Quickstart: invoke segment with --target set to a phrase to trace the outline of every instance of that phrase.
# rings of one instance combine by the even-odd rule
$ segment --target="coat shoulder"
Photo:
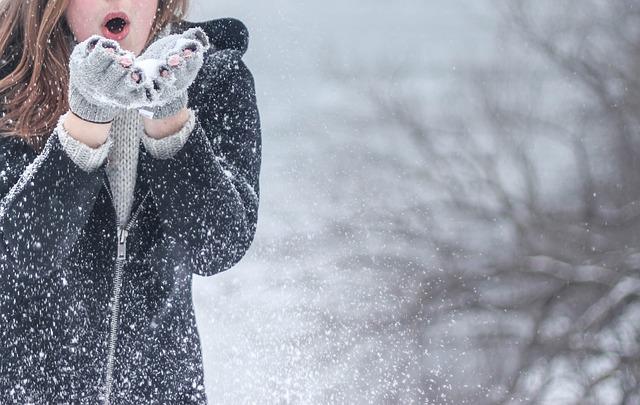
[[[248,48],[249,36],[248,30],[244,23],[237,19],[231,18],[221,18],[202,22],[192,22],[184,20],[177,23],[172,27],[172,32],[181,32],[193,27],[198,27],[204,30],[213,46],[216,51],[225,50],[234,50],[244,54]]]

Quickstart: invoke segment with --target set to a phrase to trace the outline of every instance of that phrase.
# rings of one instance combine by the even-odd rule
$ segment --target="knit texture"
[[[140,56],[135,59],[132,69],[143,71],[142,78],[142,84],[148,89],[146,92],[152,101],[144,100],[144,105],[139,106],[154,111],[154,118],[164,118],[173,115],[188,104],[188,98],[187,89],[195,79],[204,62],[204,55],[210,48],[209,38],[201,28],[195,27],[178,34],[168,35],[153,42]],[[132,107],[136,106],[134,100]]]
[[[175,134],[161,139],[156,139],[149,136],[143,132],[142,141],[146,150],[155,158],[160,159],[168,159],[174,156],[176,152],[180,150],[186,142],[195,125],[195,114],[189,109],[189,117],[182,129]]]
[[[86,172],[93,172],[107,160],[105,170],[110,184],[119,226],[128,222],[132,207],[137,174],[140,140],[142,139],[146,149],[154,158],[165,159],[173,157],[185,144],[195,124],[195,115],[189,109],[189,120],[178,132],[162,139],[154,139],[145,134],[143,121],[137,110],[126,110],[115,117],[106,143],[97,148],[92,148],[70,136],[62,124],[64,115],[60,119],[56,130],[62,147],[72,160]]]
[[[81,96],[79,91],[74,87],[69,87],[69,108],[78,116],[90,121],[101,123],[106,123],[112,120],[114,115],[117,113],[117,108],[104,105],[97,105],[89,103]]]
[[[134,56],[130,51],[123,50],[116,41],[110,40],[97,35],[93,35],[73,48],[69,61],[69,107],[74,113],[84,119],[95,122],[110,122],[120,110],[127,107],[133,97],[143,98],[142,91],[135,92],[135,83],[130,74],[130,70],[122,65],[117,61],[117,57],[127,57],[132,60]]]
[[[93,171],[103,164],[108,155],[110,149],[113,143],[113,139],[109,136],[103,144],[96,148],[92,148],[84,143],[77,140],[69,135],[62,124],[69,113],[67,112],[59,118],[55,131],[58,136],[60,142],[66,152],[77,165],[85,171],[89,173]]]
[[[154,115],[153,115],[155,119],[160,119],[168,117],[174,115],[188,104],[188,95],[186,91],[184,91],[170,102],[167,104],[157,107],[151,109]]]
[[[118,221],[118,225],[122,225],[126,223],[128,219],[133,201],[133,194],[135,186],[137,174],[137,167],[140,141],[139,136],[142,129],[142,121],[136,110],[126,110],[126,112],[117,117],[112,125],[109,137],[113,135],[114,141],[114,146],[113,150],[109,155],[105,170],[109,180],[115,209]]]

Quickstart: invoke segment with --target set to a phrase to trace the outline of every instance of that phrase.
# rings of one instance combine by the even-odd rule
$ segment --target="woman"
[[[194,24],[182,20],[186,7],[185,0],[34,0],[21,2],[0,0],[0,110],[0,323],[0,403],[193,403],[206,404],[201,351],[192,303],[191,274],[212,275],[230,268],[242,258],[255,236],[259,201],[259,176],[261,160],[261,134],[253,78],[241,58],[247,47],[248,35],[243,23],[229,18]]]

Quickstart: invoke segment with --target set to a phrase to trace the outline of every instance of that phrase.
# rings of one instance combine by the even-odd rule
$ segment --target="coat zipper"
[[[121,227],[118,224],[117,212],[116,214],[117,238],[117,253],[115,265],[115,270],[113,290],[113,294],[111,298],[112,305],[109,334],[107,366],[104,390],[104,404],[109,405],[113,381],[113,372],[115,360],[115,354],[117,339],[119,316],[120,297],[122,284],[123,269],[127,258],[126,247],[127,238],[130,230],[138,216],[150,191],[150,189],[140,203],[138,207],[131,217],[128,223]],[[112,194],[103,177],[103,183],[105,186],[113,207],[115,208]]]

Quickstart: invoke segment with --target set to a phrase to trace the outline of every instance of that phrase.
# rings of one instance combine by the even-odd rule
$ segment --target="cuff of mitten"
[[[79,117],[90,122],[101,123],[106,123],[112,121],[117,111],[116,107],[99,106],[93,105],[87,102],[80,92],[73,86],[70,86],[69,91],[69,96],[68,98],[70,110]]]
[[[168,159],[174,156],[185,144],[195,125],[195,115],[191,109],[189,109],[189,119],[181,129],[176,133],[163,138],[157,139],[151,137],[146,134],[146,131],[142,136],[142,141],[146,150],[155,158],[160,159]]]
[[[56,132],[58,136],[60,143],[67,154],[78,166],[86,172],[92,172],[102,165],[107,157],[114,140],[109,135],[105,143],[96,148],[93,148],[70,136],[63,126],[64,117],[69,113],[65,113],[60,118],[56,127]]]
[[[168,104],[158,107],[153,108],[154,119],[160,119],[170,117],[176,114],[183,108],[188,105],[188,95],[185,90],[180,96],[176,97],[173,101]]]

